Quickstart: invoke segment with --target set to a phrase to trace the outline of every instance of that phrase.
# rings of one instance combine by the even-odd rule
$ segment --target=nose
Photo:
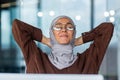
[[[68,30],[64,27],[63,26],[61,31],[63,32],[66,32]]]

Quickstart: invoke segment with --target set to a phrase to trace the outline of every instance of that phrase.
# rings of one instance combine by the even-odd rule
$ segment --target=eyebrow
[[[63,23],[58,22],[60,23],[56,23],[55,25],[58,25]],[[70,22],[69,22],[67,23],[65,24],[70,24],[74,25]]]

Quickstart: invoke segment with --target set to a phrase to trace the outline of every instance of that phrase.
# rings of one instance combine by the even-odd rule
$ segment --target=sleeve
[[[87,48],[88,54],[86,55],[91,55],[91,58],[94,58],[98,65],[99,67],[103,59],[105,53],[110,41],[113,34],[114,27],[112,23],[109,23],[105,22],[107,23],[103,23],[99,25],[94,29],[89,32],[82,33],[83,41],[85,43],[90,41],[94,41],[93,42],[88,49]]]
[[[22,51],[26,62],[28,63],[29,60],[31,56],[35,54],[36,53],[38,53],[38,49],[34,41],[35,40],[41,42],[42,36],[42,31],[41,30],[30,25],[19,20],[15,19],[13,22],[12,28],[12,32],[15,40],[16,40],[17,43],[20,47]]]

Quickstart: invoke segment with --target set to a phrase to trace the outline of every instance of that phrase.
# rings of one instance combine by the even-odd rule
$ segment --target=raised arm
[[[89,57],[93,59],[94,62],[95,60],[96,65],[99,66],[100,66],[101,63],[105,54],[105,53],[110,41],[113,34],[114,26],[112,23],[103,23],[99,25],[94,29],[89,32],[86,32],[82,34],[83,42],[85,43],[90,41],[94,41],[93,42],[90,46],[85,52],[87,55],[88,56],[89,54]]]
[[[79,37],[75,39],[74,45],[77,46],[81,45],[82,44],[87,42],[94,41],[95,37],[101,34],[102,33],[97,32],[97,29],[94,29],[89,32],[82,33],[82,36]],[[98,26],[106,25],[105,24],[109,26],[109,25],[113,23],[104,23]],[[106,26],[106,28],[107,28],[107,27]],[[97,34],[96,35],[96,33],[97,33]],[[84,38],[84,39],[83,40],[83,38]]]
[[[111,38],[113,33],[114,25],[112,23],[106,22],[107,23],[103,23],[99,25],[94,29],[88,32],[86,32],[82,33],[83,43],[89,42],[90,41],[94,41],[95,43],[96,39],[100,38],[99,42],[106,43],[104,41],[104,40],[108,40],[108,43],[105,44],[108,44]],[[103,41],[104,42],[102,42],[102,41]]]
[[[39,41],[40,43],[42,39],[42,31],[39,29],[34,27],[19,20],[15,19],[13,22],[12,30],[13,34],[14,37],[16,41],[20,47],[23,53],[24,57],[27,62],[29,61],[30,55],[34,55],[34,53],[38,53],[38,50],[36,45],[34,41],[35,40]]]

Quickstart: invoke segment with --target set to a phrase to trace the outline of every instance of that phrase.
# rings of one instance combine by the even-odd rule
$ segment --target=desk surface
[[[80,74],[82,75],[78,74],[19,74],[21,73],[16,74],[10,73],[0,73],[0,80],[104,80],[103,76],[101,75],[86,75]]]

